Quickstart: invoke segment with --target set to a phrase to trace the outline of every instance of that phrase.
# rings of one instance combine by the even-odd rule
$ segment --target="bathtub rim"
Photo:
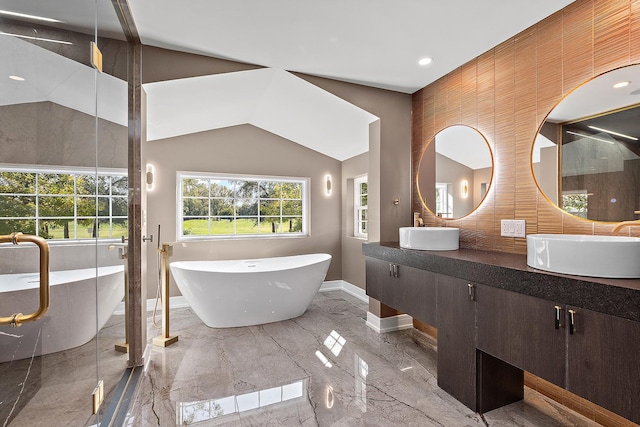
[[[115,265],[111,266],[104,266],[88,268],[50,271],[50,287],[73,283],[100,277],[104,277],[124,272],[124,265]],[[0,289],[0,293],[4,293],[24,291],[39,288],[39,280],[31,281],[25,281],[25,279],[30,277],[39,278],[39,273],[34,272],[28,273],[0,273],[0,279],[7,277],[12,277],[18,279],[10,282],[8,287]],[[65,277],[63,273],[73,273],[73,276]],[[24,278],[19,278],[16,276],[24,276]],[[8,283],[4,282],[5,286]]]
[[[332,260],[332,255],[327,253],[319,252],[315,253],[290,255],[256,258],[218,260],[214,259],[206,260],[191,260],[175,261],[170,263],[170,268],[175,268],[183,270],[212,273],[231,274],[249,274],[266,273],[292,270],[319,263]],[[249,263],[254,261],[278,260],[296,258],[304,258],[302,257],[313,259],[310,262],[300,263],[280,268],[259,269],[251,270],[217,270],[210,268],[192,268],[196,265],[211,265],[222,264]]]

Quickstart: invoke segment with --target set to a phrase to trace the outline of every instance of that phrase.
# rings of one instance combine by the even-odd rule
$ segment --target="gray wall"
[[[156,234],[157,226],[161,224],[161,241],[172,242],[177,239],[176,208],[176,171],[182,171],[302,177],[310,178],[311,220],[310,237],[282,238],[246,238],[200,241],[174,245],[174,255],[171,260],[196,259],[239,259],[291,255],[305,253],[323,252],[331,254],[333,258],[326,280],[340,279],[342,266],[340,241],[341,219],[341,190],[336,185],[331,196],[324,195],[326,174],[331,174],[335,183],[341,180],[341,162],[251,125],[242,125],[145,143],[146,161],[155,165],[154,190],[147,193],[147,233]],[[148,251],[149,283],[155,284],[156,253]]]
[[[411,202],[411,118],[412,105],[411,95],[301,74],[296,75],[379,117],[379,121],[372,123],[370,128],[369,165],[369,200],[370,208],[378,212],[370,212],[369,241],[398,241],[398,227],[412,225]],[[392,201],[397,198],[400,202],[397,207]]]
[[[51,102],[42,102],[18,104],[0,107],[0,162],[6,164],[46,166],[96,167],[96,145],[95,141],[96,123],[95,117]],[[119,257],[118,248],[105,244],[92,245],[93,241],[80,242],[55,242],[50,245],[50,267],[51,271],[85,268],[107,265],[119,265],[123,263]],[[127,169],[127,128],[99,118],[98,123],[98,143],[97,148],[99,167]],[[0,270],[4,273],[16,273],[35,272],[38,268],[38,248],[31,244],[24,244],[19,246],[7,245],[0,247]]]
[[[477,207],[481,202],[486,194],[486,192],[482,192],[481,187],[483,183],[487,185],[486,191],[488,191],[491,181],[493,169],[491,166],[487,168],[477,169],[473,171],[473,208]]]
[[[96,146],[95,142],[96,124],[95,117],[51,102],[42,102],[18,104],[0,107],[0,162],[14,164],[92,167],[96,167]],[[99,167],[127,168],[127,128],[99,118],[98,123],[98,145],[97,143]]]
[[[366,287],[365,272],[365,263],[362,254],[362,243],[367,241],[366,239],[354,237],[354,217],[353,213],[354,205],[354,178],[368,173],[369,169],[369,153],[365,153],[346,160],[342,162],[342,243],[342,279],[363,289]]]
[[[270,244],[254,244],[255,240],[229,241],[222,246],[218,243],[191,243],[189,248],[176,249],[176,256],[186,256],[189,250],[195,256],[205,255],[212,256],[223,253],[227,257],[245,255],[247,250],[266,255],[291,253],[302,250],[327,251],[335,255],[327,279],[344,279],[364,289],[364,258],[361,252],[362,241],[347,237],[345,219],[353,215],[342,201],[348,177],[342,176],[341,169],[350,173],[369,173],[369,241],[398,241],[398,227],[411,224],[411,177],[410,154],[411,126],[411,95],[301,74],[295,75],[379,117],[370,127],[370,146],[367,160],[357,158],[345,160],[345,165],[300,146],[298,161],[312,175],[324,176],[320,169],[314,170],[318,161],[333,164],[334,199],[312,209],[312,237],[304,243],[289,244],[288,239],[269,239]],[[178,160],[185,150],[176,147],[175,140],[187,141],[194,146],[211,148],[211,141],[227,137],[227,147],[248,144],[242,153],[257,153],[249,162],[241,157],[224,163],[224,167],[246,173],[260,174],[266,165],[255,161],[262,155],[271,157],[273,151],[264,147],[274,144],[277,152],[292,142],[246,125],[161,141],[149,142],[146,147],[149,160],[155,162],[154,157],[171,165],[171,170],[188,169],[174,166],[177,161],[189,164],[190,160]],[[143,83],[260,68],[256,66],[144,46],[143,51]],[[164,197],[149,195],[148,220],[149,233],[154,233],[158,223],[162,224],[163,241],[175,238],[175,171]],[[279,175],[299,175],[289,171],[291,165],[282,165],[264,173]],[[203,162],[202,166],[213,170],[215,155],[209,161],[201,156],[193,162]],[[155,256],[150,255],[149,268],[155,265]],[[250,134],[260,139],[251,141],[245,139]],[[160,171],[159,179],[165,180],[165,171]],[[396,207],[392,201],[397,198],[401,203]],[[317,226],[318,216],[326,217]],[[318,204],[318,198],[313,198],[311,203]]]
[[[101,266],[123,265],[123,261],[120,257],[119,247],[108,243],[100,243],[96,245],[91,245],[94,241],[84,243],[58,243],[50,245],[50,271],[59,271],[90,268]],[[33,243],[22,243],[16,246],[7,244],[0,246],[0,270],[1,274],[34,273],[39,271],[39,248]]]
[[[540,151],[540,162],[535,163],[533,164],[534,174],[540,188],[546,197],[550,199],[551,202],[557,205],[559,204],[558,189],[558,151],[557,146],[541,148]]]
[[[446,183],[452,185],[453,203],[453,218],[459,218],[464,216],[474,209],[473,197],[464,198],[462,195],[460,184],[463,179],[467,180],[470,186],[473,186],[473,170],[466,166],[436,152],[436,183]]]
[[[328,91],[377,116],[381,119],[370,124],[368,183],[369,223],[368,238],[370,242],[399,241],[398,227],[412,225],[411,202],[411,120],[412,104],[411,95],[378,89],[317,77],[298,74],[298,76]],[[354,245],[347,256],[343,252],[344,262],[353,263],[355,271],[348,271],[349,277],[363,288],[365,284],[361,266],[365,264],[362,252],[355,252]],[[369,302],[369,311],[379,317],[391,316],[396,312],[371,298]],[[399,205],[394,204],[395,199],[399,199]]]
[[[142,46],[142,59],[143,63],[142,72],[143,83],[155,82],[181,78],[210,75],[254,69],[263,68],[259,66],[219,59],[193,54],[180,52],[148,46]]]

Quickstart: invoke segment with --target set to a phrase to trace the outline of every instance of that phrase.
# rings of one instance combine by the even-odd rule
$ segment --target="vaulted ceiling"
[[[567,5],[574,0],[478,0],[414,0],[399,2],[364,0],[305,2],[298,0],[249,0],[227,1],[211,0],[155,1],[127,0],[142,44],[259,65],[265,69],[146,84],[145,89],[148,93],[148,138],[154,140],[244,123],[249,123],[340,160],[368,151],[368,125],[377,117],[328,93],[289,73],[298,72],[410,94]],[[97,0],[97,7],[82,0],[59,0],[55,2],[0,0],[0,8],[62,20],[51,25],[88,32],[97,21],[100,35],[117,38],[120,26],[110,0]],[[432,64],[424,66],[417,62],[424,57],[432,58]]]

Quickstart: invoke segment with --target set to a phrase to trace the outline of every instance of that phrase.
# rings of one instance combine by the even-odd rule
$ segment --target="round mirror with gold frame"
[[[583,84],[563,98],[549,114],[540,128],[532,149],[531,161],[533,174],[538,187],[548,200],[569,214],[589,220],[613,222],[638,219],[640,215],[640,63],[611,71],[596,77]]]
[[[474,211],[484,199],[489,189],[493,173],[493,158],[490,147],[486,139],[477,129],[464,125],[453,125],[438,132],[426,147],[421,158],[416,179],[418,190],[422,203],[430,212],[436,216],[449,219],[461,218]]]

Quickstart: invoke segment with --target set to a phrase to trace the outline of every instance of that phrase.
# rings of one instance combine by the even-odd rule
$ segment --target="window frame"
[[[589,207],[588,200],[589,193],[587,189],[582,189],[578,190],[562,191],[561,198],[562,203],[560,207],[565,211],[570,214],[576,216],[580,218],[587,219],[589,214],[588,207]],[[571,199],[583,199],[579,201],[584,204],[584,208],[576,210],[572,209],[576,202],[570,203]]]
[[[74,237],[66,238],[46,238],[47,242],[51,244],[62,244],[71,242],[92,244],[96,241],[105,242],[120,240],[122,237],[113,237],[113,228],[114,220],[122,219],[126,220],[126,227],[128,236],[128,171],[124,168],[97,168],[74,166],[22,165],[10,164],[0,164],[0,172],[7,172],[31,174],[35,174],[34,193],[0,193],[1,196],[33,197],[35,204],[35,211],[33,216],[23,216],[1,217],[0,220],[33,220],[35,224],[36,235],[40,236],[41,224],[46,221],[68,219],[73,222]],[[77,176],[92,176],[97,180],[102,177],[127,177],[127,194],[113,194],[113,186],[109,184],[109,194],[99,194],[98,189],[92,194],[82,194],[78,192],[77,181]],[[73,191],[64,195],[53,193],[42,192],[39,183],[39,178],[41,174],[67,175],[73,177]],[[41,198],[73,197],[73,216],[65,216],[41,215]],[[99,230],[96,237],[78,237],[78,231],[81,227],[78,221],[91,219],[98,222],[98,227],[104,221],[108,221],[109,231],[109,237],[100,237]],[[95,206],[94,215],[82,215],[78,214],[79,200],[84,198],[93,198],[96,204]],[[123,199],[127,208],[126,215],[113,215],[115,199]],[[101,198],[108,198],[108,213],[104,215],[99,215],[97,202]]]
[[[353,236],[359,238],[368,239],[368,232],[362,232],[362,224],[364,221],[368,225],[368,175],[362,175],[354,178],[354,223]],[[360,192],[361,184],[367,184],[367,193],[365,194],[367,197],[367,205],[363,207],[361,204],[361,197],[364,195]],[[367,221],[362,220],[362,212],[367,211]]]
[[[451,191],[452,185],[449,183],[445,183],[437,182],[436,185],[436,216],[444,218],[453,218],[453,195]]]
[[[287,238],[310,237],[310,177],[277,176],[269,175],[234,174],[205,172],[176,171],[176,229],[177,241],[244,239]],[[302,230],[298,232],[252,233],[244,233],[238,234],[235,229],[233,234],[184,234],[183,195],[183,179],[192,179],[258,182],[258,186],[261,182],[280,183],[301,183],[301,196],[302,212],[301,216]],[[282,201],[298,199],[284,199],[280,196],[280,215],[260,215],[260,200],[275,200],[271,198],[262,199],[258,193],[256,200],[258,207],[257,218],[259,223],[261,218],[278,217],[282,224],[282,219],[292,217],[292,215],[284,215],[282,211]],[[234,214],[225,216],[225,218],[236,220],[244,216],[238,215],[236,209],[238,197],[234,194],[233,198]],[[207,219],[220,216],[211,214],[211,193],[207,195],[208,205],[208,212]]]

